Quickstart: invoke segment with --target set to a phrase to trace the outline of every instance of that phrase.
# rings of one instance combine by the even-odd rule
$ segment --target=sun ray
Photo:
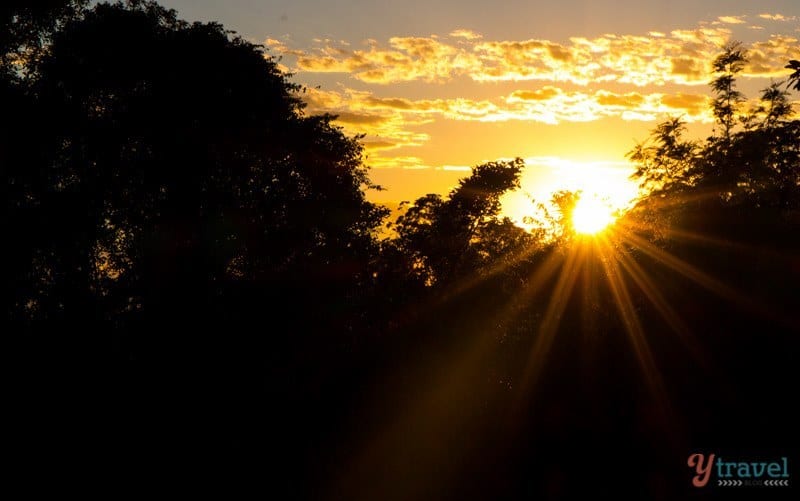
[[[762,256],[789,262],[797,256],[795,254],[783,252],[762,245],[758,246],[747,243],[713,237],[686,230],[672,227],[664,230],[664,234],[676,240],[691,242],[696,242],[725,250],[738,252],[752,256]]]
[[[606,273],[615,304],[627,334],[651,391],[655,395],[659,397],[664,395],[663,383],[656,365],[634,306],[627,286],[618,265],[618,258],[612,251],[613,247],[605,237],[596,244],[602,257],[601,261]],[[659,404],[664,405],[664,399],[658,398]]]
[[[787,326],[798,327],[798,319],[786,315],[755,299],[740,292],[683,260],[658,247],[632,232],[624,232],[623,237],[627,244],[649,256],[657,262],[675,271],[722,298],[740,306],[749,311],[766,318],[770,318]]]
[[[432,311],[476,287],[485,281],[504,272],[513,266],[533,257],[536,253],[543,252],[538,246],[532,245],[509,258],[495,263],[487,270],[480,274],[471,274],[458,280],[448,287],[446,291],[436,297],[430,298],[423,304],[415,304],[412,310],[407,308],[400,314],[395,319],[406,319],[405,323],[422,314]],[[550,253],[537,267],[537,271],[528,279],[524,287],[516,298],[525,297],[527,291],[538,291],[541,285],[555,272],[557,262],[555,253]]]
[[[456,296],[468,291],[488,279],[498,275],[506,271],[513,266],[533,257],[537,253],[542,252],[537,246],[532,245],[506,259],[499,260],[486,270],[479,274],[471,274],[462,278],[457,282],[450,286],[446,292],[440,296],[438,304],[451,299]]]
[[[616,224],[615,232],[625,244],[644,253],[651,258],[686,277],[727,300],[744,307],[750,311],[792,327],[800,326],[796,318],[790,317],[765,303],[754,301],[752,297],[739,291],[680,259],[654,243],[649,242],[642,235],[649,233],[647,226],[633,218],[623,217]],[[795,259],[795,255],[774,248],[710,236],[671,225],[667,225],[659,230],[661,238],[702,246],[708,249],[713,248],[726,253],[733,253],[759,260],[779,261],[787,268],[791,268]]]
[[[630,258],[627,254],[621,253],[618,260],[619,263],[638,288],[653,306],[672,331],[677,335],[692,357],[706,366],[706,360],[702,357],[700,348],[690,334],[691,330],[683,321],[681,317],[663,296],[658,287],[636,261]]]
[[[692,280],[696,283],[726,299],[739,303],[747,304],[751,304],[749,300],[737,291],[692,265],[650,243],[645,239],[633,233],[625,233],[624,239],[634,247],[658,262]]]
[[[563,265],[557,282],[554,288],[539,327],[536,332],[536,336],[520,381],[520,390],[523,395],[530,394],[538,376],[544,365],[544,360],[551,346],[561,318],[578,277],[580,265],[585,256],[586,248],[582,246],[573,246],[568,252],[566,261]]]

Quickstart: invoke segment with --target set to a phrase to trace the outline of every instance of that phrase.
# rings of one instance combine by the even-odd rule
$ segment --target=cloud
[[[398,147],[398,144],[391,141],[385,140],[366,140],[361,142],[367,151],[393,149]]]
[[[325,73],[347,73],[366,83],[383,84],[406,81],[442,82],[477,64],[474,57],[462,48],[441,42],[433,37],[394,37],[389,39],[388,47],[379,47],[375,40],[365,40],[366,49],[354,49],[344,44],[327,42],[320,47],[305,51],[289,49],[284,45],[273,40],[267,40],[267,45],[281,54],[295,57],[297,71]]]
[[[430,139],[428,134],[411,130],[416,126],[430,122],[431,118],[420,116],[415,117],[401,111],[412,111],[410,108],[418,104],[401,98],[378,98],[366,92],[347,89],[340,91],[328,91],[312,88],[303,90],[300,96],[307,104],[306,112],[310,114],[328,113],[336,116],[335,123],[342,126],[348,134],[363,135],[362,142],[372,165],[381,165],[380,152],[408,147],[422,146]]]
[[[779,13],[772,14],[766,13],[761,13],[758,17],[763,19],[775,21],[792,21],[797,20],[797,16],[785,16]]]
[[[708,96],[699,94],[691,94],[678,93],[670,95],[660,95],[660,104],[668,109],[670,113],[681,112],[691,118],[696,118],[700,121],[710,122],[711,118],[709,110],[710,99]]]
[[[508,99],[509,102],[527,101],[536,101],[549,100],[563,93],[558,87],[546,86],[536,90],[518,90],[513,92]]]
[[[721,16],[716,19],[721,23],[728,24],[745,24],[745,16]]]
[[[470,30],[455,30],[449,34],[459,40],[449,41],[436,37],[391,37],[385,45],[375,40],[365,40],[358,49],[340,42],[321,40],[321,44],[306,50],[292,49],[282,42],[270,39],[267,46],[294,62],[294,72],[343,73],[363,83],[385,85],[394,83],[416,81],[431,83],[445,83],[464,76],[476,82],[542,81],[587,86],[594,83],[615,82],[639,87],[670,84],[689,85],[705,85],[709,79],[711,63],[722,45],[732,38],[733,32],[727,26],[706,24],[693,29],[676,29],[667,33],[651,32],[646,35],[607,34],[596,38],[571,37],[566,43],[542,39],[512,40],[486,40]],[[783,44],[782,52],[790,52],[791,36],[777,40]],[[777,59],[761,66],[772,68],[785,63]],[[782,56],[776,48],[764,53],[770,57]],[[721,16],[729,23],[742,17]],[[749,72],[746,76],[759,76],[761,72]],[[761,41],[752,45],[760,51]]]
[[[708,111],[708,97],[702,94],[676,93],[669,94],[629,92],[619,93],[602,89],[594,92],[568,91],[552,85],[534,89],[517,89],[504,97],[494,100],[477,100],[462,98],[412,100],[398,97],[377,97],[367,92],[348,90],[334,98],[321,91],[312,92],[310,103],[328,102],[337,104],[335,108],[321,108],[309,105],[310,111],[319,113],[326,112],[339,116],[337,121],[350,132],[367,135],[366,141],[373,144],[375,149],[385,149],[422,145],[429,139],[427,135],[411,132],[414,127],[439,119],[488,122],[512,121],[526,121],[553,124],[564,122],[584,122],[613,117],[629,120],[655,120],[668,114],[682,115],[689,121],[710,122],[711,117]],[[317,92],[323,95],[322,99],[313,96]]]
[[[363,113],[345,112],[337,112],[337,121],[345,124],[356,125],[377,125],[382,124],[391,119],[391,117]]]
[[[390,157],[368,156],[367,163],[370,167],[377,169],[390,168],[400,168],[408,170],[413,170],[430,169],[431,167],[425,164],[421,158],[414,156],[394,156]]]
[[[602,89],[592,93],[576,91],[570,92],[548,90],[549,98],[539,100],[540,94],[523,91],[515,91],[506,100],[510,107],[500,112],[509,119],[536,121],[554,124],[562,122],[583,122],[615,117],[624,120],[650,121],[672,114],[683,115],[687,121],[709,122],[711,118],[707,110],[707,99],[704,95],[686,94],[668,94],[658,93],[644,94],[636,92],[617,93]],[[536,99],[521,99],[525,97],[533,97]]]
[[[482,35],[471,30],[467,29],[457,29],[450,32],[448,36],[459,38],[463,38],[469,40],[474,40],[482,38]]]
[[[301,97],[311,111],[315,111],[336,109],[344,105],[346,98],[341,94],[337,92],[323,90],[315,88],[307,88],[302,91]]]
[[[602,90],[595,93],[595,101],[602,106],[615,107],[636,108],[642,105],[644,98],[641,94],[634,92],[623,94],[618,94],[611,92]]]
[[[437,167],[436,170],[452,171],[459,172],[468,172],[472,170],[472,167],[468,166],[452,165],[443,165],[445,166]]]
[[[282,55],[287,55],[301,57],[306,53],[302,50],[289,48],[284,42],[276,39],[267,38],[264,43],[265,47],[269,50],[269,49],[273,49],[277,52]]]
[[[724,43],[741,33],[757,36],[743,16],[723,16],[712,22],[702,23],[694,28],[649,33],[645,35],[607,34],[592,38],[574,37],[559,41],[532,38],[523,40],[486,39],[472,30],[455,29],[446,37],[393,37],[383,41],[369,39],[359,43],[321,39],[308,49],[291,48],[288,41],[269,39],[265,42],[271,52],[283,56],[281,63],[295,73],[341,73],[351,81],[342,80],[335,90],[307,89],[302,94],[308,113],[331,113],[348,134],[361,134],[368,165],[375,167],[427,168],[424,161],[412,153],[430,142],[427,125],[442,122],[525,122],[551,124],[602,120],[653,121],[675,114],[690,122],[712,122],[706,86],[712,75],[711,63]],[[762,37],[746,46],[749,59],[742,74],[742,79],[782,79],[790,72],[784,68],[789,59],[800,59],[798,34],[785,34]],[[424,100],[405,93],[411,86],[385,87],[394,83],[419,82],[437,85],[461,79],[456,84],[434,88],[415,85],[414,90],[426,88]],[[483,88],[478,99],[458,95],[465,84]],[[789,19],[779,14],[759,15],[764,22]]]
[[[266,40],[267,47],[294,63],[294,72],[341,73],[367,84],[387,84],[415,81],[441,84],[465,77],[477,82],[541,81],[586,86],[597,83],[613,82],[641,87],[652,85],[706,85],[710,74],[710,65],[722,45],[734,37],[732,30],[759,30],[759,26],[746,24],[744,16],[721,16],[711,23],[701,23],[693,29],[677,29],[667,32],[650,31],[645,35],[607,34],[594,38],[573,37],[563,42],[541,39],[513,40],[486,40],[480,34],[468,29],[457,29],[450,32],[451,41],[434,35],[427,37],[393,37],[382,43],[373,39],[365,40],[357,48],[344,41],[320,40],[313,47],[306,49],[291,48],[284,42],[273,39]],[[764,43],[775,43],[776,39],[753,42],[752,47],[764,55],[745,76],[757,78],[775,76],[777,66],[785,66],[785,54],[792,51],[793,38],[785,36],[776,40],[784,46],[765,50]],[[777,14],[759,14],[760,19],[783,21],[795,18]]]
[[[787,60],[800,59],[800,41],[797,37],[774,35],[765,41],[754,42],[748,49],[747,54],[748,61],[743,72],[744,76],[763,78],[783,78],[792,72],[785,68]]]
[[[412,110],[415,108],[415,104],[411,100],[403,98],[380,98],[372,96],[369,96],[364,99],[364,103],[366,106],[378,108],[385,108],[401,110]]]
[[[677,79],[681,79],[686,82],[708,79],[707,67],[704,61],[700,61],[696,58],[690,57],[681,56],[670,59],[671,67],[670,73]]]

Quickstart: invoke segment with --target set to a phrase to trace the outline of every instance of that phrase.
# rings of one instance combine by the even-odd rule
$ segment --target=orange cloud
[[[785,68],[787,60],[800,59],[800,40],[794,37],[774,35],[769,40],[752,43],[747,53],[748,61],[743,72],[745,76],[765,78],[779,78],[787,76],[791,71]]]
[[[563,93],[561,90],[555,87],[550,86],[546,86],[542,88],[533,91],[527,90],[518,90],[513,92],[508,99],[509,102],[522,101],[534,101],[549,100]]]
[[[369,49],[353,49],[348,46],[339,46],[328,43],[321,47],[307,51],[289,50],[283,43],[268,39],[266,44],[280,54],[296,57],[297,71],[329,73],[334,72],[351,74],[354,78],[368,83],[379,84],[418,80],[429,82],[446,81],[466,68],[477,64],[473,57],[461,48],[441,42],[434,37],[394,37],[389,40],[389,47],[380,48],[375,40],[364,41]]]
[[[474,40],[482,38],[482,35],[475,32],[471,30],[465,29],[457,29],[449,33],[449,36],[459,38],[463,38],[469,40]]]
[[[601,90],[594,95],[596,102],[602,106],[608,106],[610,107],[619,106],[627,108],[635,108],[639,106],[644,102],[644,98],[641,94],[634,92],[623,94],[617,94],[610,92]]]
[[[763,19],[775,21],[793,21],[798,18],[795,16],[785,16],[779,13],[772,14],[766,13],[761,13],[758,17]]]
[[[350,125],[377,125],[382,124],[391,119],[391,117],[363,113],[345,112],[336,112],[338,122]]]
[[[703,61],[698,61],[696,58],[682,56],[671,59],[671,75],[678,76],[685,78],[686,81],[691,81],[708,78],[706,71],[707,69]]]
[[[417,100],[394,97],[376,97],[367,92],[348,90],[334,98],[321,91],[314,91],[309,102],[311,112],[326,112],[339,116],[338,121],[353,133],[367,134],[372,141],[387,141],[396,147],[422,144],[427,140],[427,136],[410,132],[409,128],[431,122],[438,117],[450,120],[491,122],[512,120],[549,123],[590,121],[608,117],[617,117],[626,120],[654,120],[666,114],[682,114],[690,121],[711,121],[707,109],[708,99],[705,95],[680,93],[670,94],[658,93],[644,94],[636,92],[617,93],[602,89],[592,93],[565,90],[552,86],[545,86],[538,89],[519,89],[498,100],[475,100],[464,98]],[[322,101],[335,104],[334,108],[316,107]],[[314,96],[318,92],[322,94],[321,98]]]
[[[723,44],[731,38],[732,32],[727,27],[706,25],[693,29],[676,29],[667,33],[651,32],[644,36],[607,34],[593,39],[574,37],[565,43],[537,39],[521,40],[482,40],[478,34],[468,30],[455,30],[449,34],[458,40],[450,42],[436,37],[392,37],[385,46],[374,40],[366,40],[361,48],[354,48],[339,42],[323,41],[323,45],[307,50],[290,49],[282,42],[269,39],[266,44],[274,51],[294,60],[296,72],[344,73],[367,84],[386,84],[411,81],[443,83],[462,76],[478,82],[527,81],[536,80],[584,85],[601,82],[614,82],[639,86],[672,84],[695,85],[707,83],[711,62]],[[792,52],[793,37],[784,37],[755,43],[752,48],[763,51],[769,63],[762,61],[757,69],[785,66],[784,54]],[[760,76],[765,71],[752,71],[747,76]],[[739,17],[722,16],[729,24]],[[784,44],[779,47],[766,47],[767,43]]]
[[[729,24],[743,24],[747,21],[744,20],[745,16],[721,16],[717,18],[720,23]]]
[[[341,92],[320,90],[312,88],[304,90],[301,96],[307,104],[307,112],[313,114],[329,113],[337,117],[335,122],[343,127],[348,133],[363,135],[362,141],[368,153],[423,145],[430,139],[430,135],[412,130],[416,126],[430,122],[431,118],[420,115],[415,116],[400,111],[411,111],[418,104],[401,98],[377,98],[366,92],[347,89]]]
[[[680,112],[691,117],[695,117],[707,122],[711,120],[708,109],[709,109],[710,98],[708,96],[699,94],[688,94],[678,93],[671,95],[664,95],[660,97],[660,103],[671,111],[670,113]]]
[[[559,42],[545,39],[511,40],[488,40],[472,30],[457,29],[442,37],[392,37],[386,41],[366,40],[358,44],[320,38],[311,49],[290,48],[286,42],[273,39],[265,41],[271,52],[285,57],[281,62],[293,72],[341,73],[357,81],[358,90],[343,85],[336,90],[305,89],[303,96],[309,113],[330,113],[337,116],[336,122],[350,134],[361,134],[369,166],[378,167],[426,168],[424,161],[411,153],[430,142],[430,124],[445,122],[528,122],[549,124],[592,121],[611,118],[628,121],[656,121],[668,115],[679,115],[689,122],[711,123],[706,86],[712,74],[710,65],[724,43],[738,33],[752,29],[741,16],[724,16],[692,29],[677,29],[667,32],[649,32],[645,35],[607,34],[593,38],[574,37]],[[800,45],[796,34],[781,34],[758,40],[747,45],[749,60],[741,78],[780,79],[789,73],[784,67],[789,59],[800,59]],[[455,85],[443,87],[444,96],[418,99],[388,90],[372,93],[369,86],[407,82],[444,83],[462,79]],[[463,84],[492,90],[497,82],[498,93],[480,92],[480,100],[457,96]],[[779,14],[763,14],[758,17],[772,22],[789,19]],[[699,84],[705,87],[696,93],[687,90]]]
[[[706,25],[692,29],[676,29],[668,33],[650,32],[646,36],[608,34],[592,39],[573,37],[566,44],[540,39],[518,40],[483,40],[480,34],[464,29],[453,30],[449,35],[458,41],[449,42],[436,37],[392,37],[386,47],[374,40],[364,41],[364,48],[355,49],[341,42],[321,41],[322,45],[308,50],[291,49],[282,42],[270,38],[266,43],[273,51],[295,60],[296,72],[341,72],[368,84],[389,84],[397,82],[416,81],[441,83],[465,76],[477,82],[520,81],[537,80],[585,85],[598,82],[614,82],[639,86],[671,84],[694,85],[707,83],[711,62],[720,49],[733,35],[728,27]],[[785,66],[786,55],[797,51],[795,38],[784,36],[751,44],[758,61],[746,75],[751,77],[776,76],[778,67]],[[744,23],[744,16],[721,16],[714,24],[738,25]],[[777,14],[763,14],[771,19],[789,19]]]

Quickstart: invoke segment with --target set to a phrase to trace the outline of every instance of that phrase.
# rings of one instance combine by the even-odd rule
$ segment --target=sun
[[[594,235],[600,233],[615,221],[614,210],[611,206],[595,196],[581,196],[576,203],[571,216],[573,227],[577,233],[585,235]]]

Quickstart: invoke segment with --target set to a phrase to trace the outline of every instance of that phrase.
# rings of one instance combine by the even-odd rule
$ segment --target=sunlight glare
[[[577,233],[587,235],[593,235],[600,232],[614,222],[614,209],[596,197],[583,196],[577,202],[572,212],[572,223],[574,228]]]
[[[525,159],[527,167],[522,175],[521,182],[522,189],[511,191],[503,195],[503,214],[511,219],[517,225],[528,230],[547,225],[547,211],[552,215],[559,209],[550,202],[554,194],[561,191],[581,192],[586,196],[592,196],[612,208],[616,216],[628,210],[638,195],[638,185],[630,179],[634,166],[622,161],[582,161],[553,157],[532,157]]]

